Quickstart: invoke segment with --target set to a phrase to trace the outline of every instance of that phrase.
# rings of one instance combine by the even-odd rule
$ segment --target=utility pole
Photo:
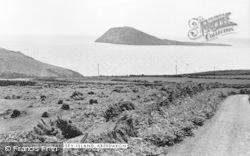
[[[98,76],[100,76],[99,73],[99,64],[97,65],[98,69]]]
[[[178,73],[178,69],[177,65],[175,66],[176,70],[176,76]]]

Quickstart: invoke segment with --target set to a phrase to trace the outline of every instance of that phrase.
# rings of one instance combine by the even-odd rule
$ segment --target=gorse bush
[[[64,138],[69,139],[69,138],[73,138],[75,137],[83,134],[77,127],[73,126],[72,125],[70,122],[71,121],[67,121],[59,118],[56,122],[56,127],[58,127],[61,131],[62,134]]]
[[[70,108],[71,107],[67,104],[63,104],[61,107],[61,109],[65,110],[69,110]]]
[[[168,96],[167,100],[164,101],[168,102],[173,102],[174,100],[188,96],[192,96],[197,94],[203,91],[212,89],[216,88],[220,88],[224,86],[223,85],[218,83],[201,83],[185,82],[187,83],[183,83],[173,84],[175,85],[165,87],[165,86],[161,88],[161,91],[166,92],[166,93]],[[164,106],[164,103],[163,104]]]
[[[124,101],[110,105],[106,111],[105,110],[104,119],[105,117],[107,122],[108,121],[122,113],[124,111],[134,110],[135,109],[135,105],[132,103],[128,101]]]
[[[246,88],[242,89],[240,89],[240,94],[250,94],[250,89]]]
[[[79,92],[80,91],[76,91],[72,93],[71,98],[73,98],[77,96],[83,96],[83,93]]]
[[[128,142],[129,138],[138,136],[138,123],[137,118],[135,114],[130,112],[123,112],[115,123],[111,122],[106,122],[106,127],[103,127],[98,131],[99,135],[95,133],[89,136],[88,141],[94,143],[107,143]],[[100,132],[101,130],[101,134]]]
[[[47,123],[43,120],[41,118],[41,122],[39,122],[37,126],[33,128],[33,130],[28,133],[27,137],[30,138],[32,139],[30,140],[37,140],[41,142],[46,142],[48,137],[55,137],[59,140],[68,139],[76,137],[83,134],[78,128],[72,125],[71,121],[68,121],[63,119],[59,116],[57,116],[57,119],[53,121],[51,120]]]
[[[14,109],[11,115],[11,118],[15,118],[21,115],[21,112],[19,110],[15,109]]]
[[[70,97],[71,98],[75,100],[84,100],[84,96],[83,93],[82,93],[78,91],[74,91]]]
[[[48,112],[44,111],[46,112],[43,112],[42,116],[41,114],[41,117],[46,118],[50,117],[49,116]]]
[[[135,122],[133,117],[126,114],[120,118],[117,122],[116,125],[111,133],[113,138],[116,140],[119,140],[121,142],[128,142],[128,138],[131,137],[137,137],[138,134],[137,129],[134,122]]]
[[[61,99],[59,100],[58,100],[57,104],[63,104],[63,100]]]
[[[98,104],[98,101],[95,99],[90,99],[89,102],[89,104]]]

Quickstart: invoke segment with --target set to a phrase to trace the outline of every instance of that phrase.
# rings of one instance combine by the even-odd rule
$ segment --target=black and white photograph
[[[0,0],[0,156],[250,156],[250,0],[113,0]]]

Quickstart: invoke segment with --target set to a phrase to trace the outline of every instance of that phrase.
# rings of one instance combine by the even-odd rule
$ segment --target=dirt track
[[[237,96],[232,96],[226,99],[219,109],[217,113],[211,121],[207,123],[196,132],[195,137],[191,138],[192,139],[188,138],[183,142],[176,146],[171,149],[169,155],[172,156],[250,156],[250,105],[247,95],[235,95]]]

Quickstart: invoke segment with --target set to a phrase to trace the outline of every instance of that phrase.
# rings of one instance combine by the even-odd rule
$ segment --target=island
[[[106,32],[99,38],[94,42],[105,43],[117,44],[130,45],[175,45],[194,46],[231,46],[226,44],[208,43],[192,42],[174,41],[176,40],[161,39],[131,27],[126,26],[124,27],[118,27],[112,28],[110,29]]]

